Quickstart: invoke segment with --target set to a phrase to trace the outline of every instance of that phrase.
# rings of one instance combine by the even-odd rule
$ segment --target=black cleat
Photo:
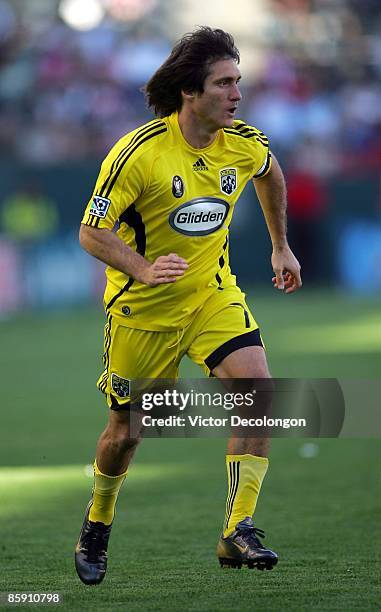
[[[255,567],[260,570],[270,570],[278,563],[278,558],[276,553],[264,547],[257,536],[265,537],[264,533],[261,529],[255,528],[251,517],[247,517],[238,523],[233,533],[225,538],[221,536],[217,546],[217,554],[221,567],[231,567],[240,569],[242,565],[246,565],[251,569]]]
[[[105,525],[100,522],[93,522],[88,519],[89,512],[92,502],[90,501],[86,511],[85,517],[75,552],[75,564],[77,573],[81,581],[87,585],[96,585],[101,583],[105,575],[107,567],[107,552],[108,542],[111,531],[112,525]]]

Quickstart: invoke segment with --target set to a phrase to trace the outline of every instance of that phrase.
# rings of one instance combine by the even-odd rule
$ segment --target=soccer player
[[[104,161],[93,194],[84,214],[80,231],[80,243],[85,250],[108,265],[104,300],[107,319],[105,330],[104,371],[96,384],[106,396],[110,410],[108,425],[99,438],[94,465],[94,488],[75,552],[76,570],[84,584],[100,584],[106,572],[108,541],[113,521],[116,500],[139,440],[129,429],[130,380],[136,378],[176,378],[181,358],[186,354],[210,374],[220,378],[270,378],[259,329],[230,270],[228,232],[235,205],[247,182],[252,179],[262,208],[273,246],[272,260],[275,287],[290,294],[301,286],[300,267],[286,240],[286,193],[283,175],[263,133],[235,117],[241,97],[240,89],[239,52],[231,35],[219,29],[200,27],[180,40],[146,86],[147,103],[158,118],[124,136],[111,150]],[[228,442],[226,461],[228,482],[225,523],[216,551],[221,565],[272,568],[277,562],[277,555],[262,545],[263,532],[254,526],[252,518],[261,486],[268,467],[268,440],[261,438],[232,438]]]

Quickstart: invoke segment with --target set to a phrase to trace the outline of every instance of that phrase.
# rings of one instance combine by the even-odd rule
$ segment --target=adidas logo
[[[196,171],[207,171],[208,169],[203,159],[200,157],[193,165],[193,170]]]

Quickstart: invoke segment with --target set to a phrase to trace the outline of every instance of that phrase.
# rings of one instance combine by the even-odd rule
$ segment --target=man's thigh
[[[187,353],[191,359],[203,367],[208,375],[231,354],[246,347],[264,347],[257,323],[245,301],[245,296],[238,287],[234,286],[222,291],[218,291],[208,300],[192,325],[190,332],[192,336]]]
[[[143,330],[126,327],[118,323],[113,317],[109,316],[105,327],[103,360],[104,364],[104,370],[97,382],[97,388],[106,395],[109,407],[113,409],[127,408],[130,403],[130,385],[132,379],[176,378],[178,374],[178,336],[176,332],[159,332]]]

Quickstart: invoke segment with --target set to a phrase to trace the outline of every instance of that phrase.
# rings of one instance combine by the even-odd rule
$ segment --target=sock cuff
[[[117,475],[109,475],[102,473],[99,469],[95,458],[93,466],[95,476],[103,476],[107,478],[113,479],[117,479],[121,477],[125,478],[127,474],[128,470],[127,469],[124,473]]]
[[[266,465],[270,464],[268,458],[254,455],[250,454],[243,454],[239,455],[234,454],[234,455],[227,454],[226,457],[226,462],[228,463],[231,461],[252,461],[262,463]]]

